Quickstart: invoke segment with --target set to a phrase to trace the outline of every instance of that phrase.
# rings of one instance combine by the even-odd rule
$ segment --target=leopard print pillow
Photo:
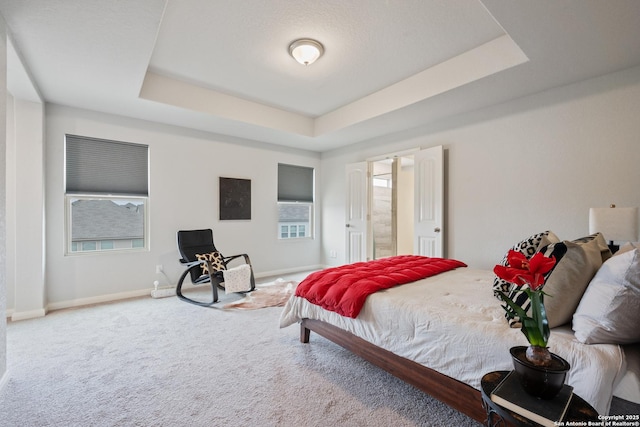
[[[206,254],[196,254],[196,259],[200,261],[209,261],[212,267],[214,273],[218,271],[221,271],[226,269],[225,265],[223,261],[223,257],[221,253],[217,251]],[[203,263],[201,266],[203,275],[208,275],[209,271],[207,263]]]

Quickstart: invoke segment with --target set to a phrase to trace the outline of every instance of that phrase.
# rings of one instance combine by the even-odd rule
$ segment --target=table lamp
[[[607,208],[590,208],[589,217],[589,233],[591,234],[599,232],[603,234],[604,238],[609,241],[609,247],[612,252],[616,252],[620,247],[613,242],[626,242],[638,240],[638,207],[617,208],[614,204]]]

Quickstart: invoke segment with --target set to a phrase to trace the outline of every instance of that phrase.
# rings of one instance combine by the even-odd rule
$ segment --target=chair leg
[[[176,296],[180,299],[186,302],[197,305],[206,307],[210,306],[214,304],[218,301],[218,296],[217,287],[215,283],[210,283],[212,290],[212,302],[204,301],[199,301],[188,298],[184,296],[181,290],[184,280],[186,276],[189,272],[188,268],[182,275],[179,280],[178,284],[176,288]]]

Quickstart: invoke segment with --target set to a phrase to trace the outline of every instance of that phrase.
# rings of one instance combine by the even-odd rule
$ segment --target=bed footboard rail
[[[415,362],[392,353],[335,326],[318,320],[310,319],[303,319],[300,324],[300,342],[309,343],[311,330],[339,345],[389,373],[421,390],[427,394],[474,419],[482,423],[486,422],[487,417],[482,405],[481,395],[479,391],[468,385]]]

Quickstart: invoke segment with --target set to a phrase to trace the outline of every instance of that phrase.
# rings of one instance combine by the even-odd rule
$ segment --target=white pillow
[[[640,249],[635,249],[616,255],[606,261],[598,271],[588,286],[573,317],[573,328],[576,337],[580,342],[588,344],[604,343],[617,344],[623,344],[640,342]]]

